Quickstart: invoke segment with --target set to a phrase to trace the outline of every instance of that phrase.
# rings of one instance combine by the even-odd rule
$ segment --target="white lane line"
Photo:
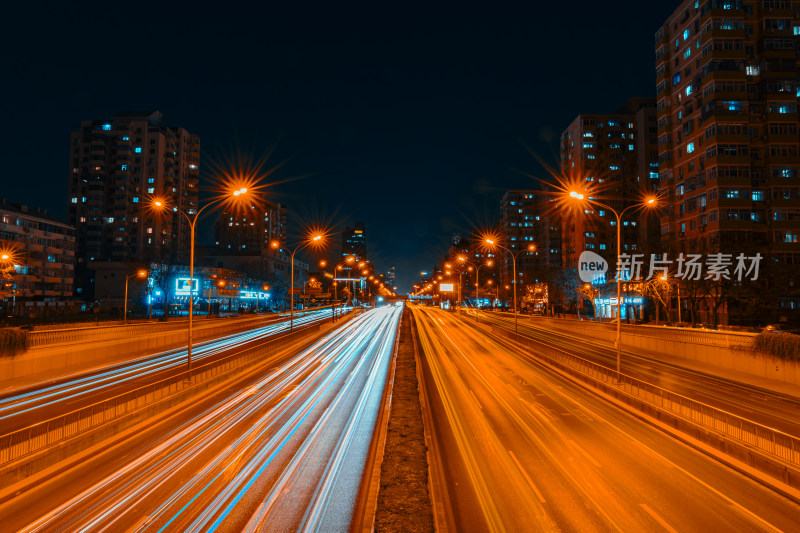
[[[471,389],[469,389],[469,392],[475,402],[480,409],[483,410],[483,408],[481,404]]]
[[[675,529],[668,523],[651,509],[647,504],[641,502],[640,506],[654,519],[667,531],[671,533],[678,533],[676,529]]]
[[[572,440],[567,440],[568,443],[577,451],[593,464],[596,468],[600,469],[602,465],[587,452],[580,446]]]
[[[511,450],[508,450],[509,455],[515,463],[527,482],[530,486],[537,496],[541,503],[546,503],[545,499],[534,483]]]

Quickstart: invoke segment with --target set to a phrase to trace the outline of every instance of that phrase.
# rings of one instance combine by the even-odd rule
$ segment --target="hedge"
[[[787,360],[796,361],[800,361],[800,335],[781,332],[762,332],[754,338],[754,348],[765,353]]]
[[[2,328],[0,331],[0,356],[10,356],[27,349],[29,345],[29,339],[28,332],[24,331],[19,328]]]

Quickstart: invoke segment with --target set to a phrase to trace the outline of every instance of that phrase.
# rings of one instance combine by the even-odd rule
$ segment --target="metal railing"
[[[55,344],[89,342],[96,342],[134,337],[146,334],[159,333],[186,329],[188,321],[169,321],[165,322],[150,322],[142,324],[117,325],[34,331],[29,332],[30,347],[35,347]],[[266,317],[248,317],[243,319],[241,318],[214,320],[199,323],[194,327],[203,328],[217,326],[234,327],[245,326],[255,322],[264,321]]]
[[[144,406],[152,404],[220,374],[243,370],[247,364],[274,350],[278,346],[305,334],[320,329],[321,324],[314,324],[255,346],[159,381],[73,411],[0,436],[0,466],[8,463],[113,420],[121,417]]]
[[[535,349],[530,354],[588,383],[592,380],[601,382],[608,387],[643,401],[657,408],[681,417],[699,425],[773,455],[793,465],[800,465],[800,438],[779,431],[645,382],[624,374],[618,375],[614,370],[581,358],[555,347],[496,326],[492,326],[493,332]]]

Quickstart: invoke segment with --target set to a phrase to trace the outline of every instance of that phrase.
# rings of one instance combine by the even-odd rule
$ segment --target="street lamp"
[[[498,247],[508,252],[512,256],[513,276],[513,297],[514,309],[515,333],[518,333],[517,302],[517,292],[516,288],[517,284],[516,267],[516,259],[520,253],[524,251],[529,253],[536,250],[535,244],[529,244],[527,248],[519,251],[515,254],[509,249],[497,243],[490,238],[486,238],[485,241],[490,247]]]
[[[127,314],[128,292],[128,286],[129,280],[137,277],[142,278],[146,278],[148,272],[144,270],[140,270],[133,274],[126,276],[125,284],[124,303],[124,315],[123,324],[126,325],[127,323]]]
[[[656,205],[656,197],[651,197],[640,203],[630,205],[618,213],[614,208],[591,197],[587,198],[582,194],[575,191],[570,191],[568,196],[579,201],[586,199],[587,202],[609,210],[616,216],[617,236],[617,249],[618,259],[621,252],[621,230],[622,224],[621,219],[628,210],[637,207],[650,207]],[[617,349],[617,372],[618,378],[621,371],[621,272],[617,271],[617,313],[616,317],[617,321],[616,336],[615,344]]]
[[[336,270],[344,270],[344,265],[353,262],[357,259],[353,256],[348,256],[345,260],[335,266],[334,271],[334,296],[333,317],[333,321],[337,320],[336,319],[336,305],[338,302],[338,283],[336,280]]]
[[[291,253],[290,278],[290,288],[289,292],[290,300],[290,332],[293,332],[294,290],[294,257],[296,252],[302,248],[312,245],[319,245],[325,236],[319,232],[314,234],[309,234],[306,240],[297,245]]]
[[[478,265],[477,266],[473,263],[467,261],[465,257],[459,255],[458,260],[470,265],[475,268],[476,274],[476,280],[475,284],[476,290],[476,305],[478,305],[479,297],[479,274],[480,268],[487,267],[491,268],[493,266],[493,262],[491,260],[484,264]],[[478,320],[478,310],[476,307],[475,317],[476,315],[476,323]]]
[[[190,229],[190,246],[189,299],[188,345],[187,352],[187,368],[191,371],[192,347],[193,319],[193,298],[194,280],[193,276],[194,256],[194,248],[196,229],[196,224],[200,215],[206,208],[224,201],[229,201],[234,198],[240,198],[245,195],[248,191],[247,187],[241,187],[237,189],[228,191],[228,193],[208,203],[202,207],[195,213],[187,213],[176,206],[172,206],[172,210],[181,214],[186,218],[189,223]],[[165,200],[155,199],[151,204],[156,208],[163,210],[169,209]]]

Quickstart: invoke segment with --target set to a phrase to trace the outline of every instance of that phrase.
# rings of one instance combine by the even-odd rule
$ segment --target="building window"
[[[695,150],[695,146],[694,142],[691,142],[687,144],[687,148],[686,149],[687,153],[693,153]]]
[[[102,125],[102,130],[105,131],[110,131],[111,129],[111,124],[110,124],[107,123]]]
[[[142,153],[142,148],[140,147],[135,147],[134,150],[135,153]]]

